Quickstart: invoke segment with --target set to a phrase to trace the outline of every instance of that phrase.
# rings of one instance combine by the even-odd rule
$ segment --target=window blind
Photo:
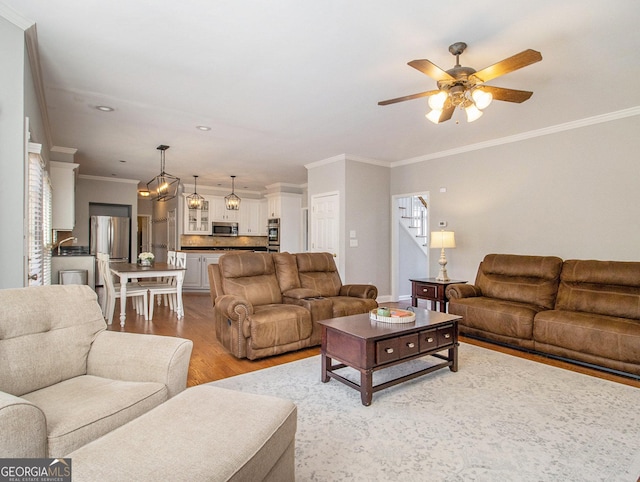
[[[45,168],[44,163],[39,154],[30,153],[29,158],[28,181],[28,286],[36,286],[44,284],[45,279],[44,266],[45,262],[44,257],[44,223],[45,214],[44,203],[44,188]]]

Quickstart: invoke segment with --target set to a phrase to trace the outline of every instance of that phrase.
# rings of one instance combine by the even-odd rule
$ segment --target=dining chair
[[[146,278],[141,280],[139,284],[148,288],[153,288],[166,287],[168,283],[170,283],[172,277],[158,277],[155,279],[150,279]],[[171,265],[175,265],[176,255],[176,251],[168,250],[167,253],[167,264]],[[169,295],[165,294],[162,297],[158,295],[157,302],[158,306],[160,306],[163,299],[165,306],[170,306]]]
[[[99,274],[105,288],[105,292],[103,314],[108,324],[112,324],[113,317],[115,309],[115,300],[121,296],[120,287],[120,283],[114,283],[113,276],[110,271],[108,254],[102,253],[98,253],[97,257]],[[149,320],[149,312],[147,295],[148,289],[136,283],[127,283],[127,290],[126,297],[131,298],[134,303],[134,308],[138,314],[144,314],[145,320]]]
[[[158,284],[154,286],[147,286],[149,293],[149,320],[153,320],[154,302],[154,297],[162,295],[167,297],[169,305],[171,311],[175,311],[178,305],[177,294],[177,281],[175,276],[170,276],[164,284]],[[176,267],[186,268],[186,253],[182,252],[176,252],[175,254],[174,263]]]

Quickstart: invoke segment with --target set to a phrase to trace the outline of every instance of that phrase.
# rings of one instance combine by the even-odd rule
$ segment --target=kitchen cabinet
[[[261,199],[259,205],[259,217],[260,223],[258,232],[260,236],[268,236],[267,221],[268,218],[267,213],[268,208],[266,199]]]
[[[245,199],[241,202],[238,219],[239,235],[250,236],[267,236],[266,229],[267,222],[266,213],[266,201],[254,199]]]
[[[302,195],[293,193],[276,193],[267,195],[268,218],[280,218],[280,252],[286,251],[294,253],[301,251],[302,229]]]
[[[50,176],[52,188],[52,229],[59,230],[72,231],[75,226],[75,188],[76,170],[79,166],[79,164],[67,162],[50,161]]]
[[[239,211],[233,210],[227,210],[226,207],[224,197],[210,197],[210,210],[212,214],[213,221],[228,222],[238,222],[238,215]],[[242,209],[245,200],[241,200],[240,209]]]
[[[186,270],[182,288],[188,291],[196,291],[203,290],[208,291],[210,287],[208,273],[208,264],[217,264],[219,257],[224,253],[218,252],[214,253],[187,253],[186,260]]]
[[[184,194],[184,227],[183,234],[192,235],[210,235],[212,230],[210,214],[210,202],[206,197],[201,209],[193,209],[188,206],[187,198],[188,194]]]

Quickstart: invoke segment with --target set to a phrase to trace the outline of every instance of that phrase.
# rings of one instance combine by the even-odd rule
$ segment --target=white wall
[[[457,248],[447,250],[449,277],[474,281],[479,261],[488,253],[554,255],[564,258],[640,261],[640,135],[640,116],[634,116],[489,148],[391,169],[391,195],[420,191],[431,192],[431,213],[432,229],[440,219],[448,222],[448,229],[456,233]],[[431,256],[431,277],[438,273],[437,256]],[[440,193],[440,187],[446,187],[447,193]]]
[[[377,286],[380,296],[390,296],[389,256],[390,244],[390,215],[389,168],[363,162],[344,155],[327,160],[308,165],[308,190],[309,200],[312,196],[332,192],[340,193],[340,236],[339,271],[344,273],[342,283],[367,283],[371,282]],[[351,229],[357,232],[358,247],[350,248],[349,237]]]
[[[390,295],[389,273],[390,267],[390,257],[379,253],[390,253],[390,219],[389,168],[346,159],[346,180],[344,201],[345,207],[345,263],[346,283],[376,284],[380,296]],[[355,231],[358,247],[350,247],[351,231]]]
[[[25,173],[24,124],[25,119],[24,98],[24,89],[25,69],[29,69],[26,60],[24,31],[0,16],[0,101],[0,220],[3,230],[0,240],[0,289],[21,287],[25,285],[24,263],[25,259],[24,224],[26,204],[22,202],[24,198]]]

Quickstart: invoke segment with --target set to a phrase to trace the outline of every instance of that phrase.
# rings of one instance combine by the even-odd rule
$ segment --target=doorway
[[[429,277],[429,235],[430,231],[429,192],[419,192],[392,196],[391,245],[391,288],[393,300],[402,301],[411,299],[411,285],[409,279]]]
[[[151,252],[152,242],[152,236],[151,221],[152,219],[150,215],[137,215],[137,253],[147,252]]]

